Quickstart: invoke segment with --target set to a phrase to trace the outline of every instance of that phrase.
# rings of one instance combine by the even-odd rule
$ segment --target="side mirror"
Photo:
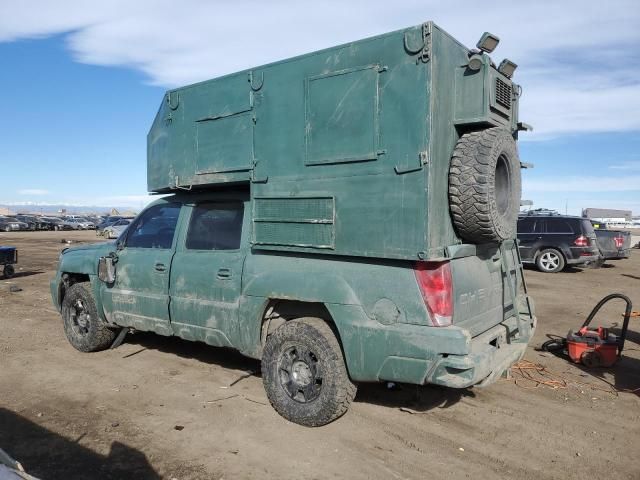
[[[116,265],[117,257],[111,256],[105,256],[99,258],[98,272],[98,278],[105,283],[110,285],[114,283],[116,278]]]

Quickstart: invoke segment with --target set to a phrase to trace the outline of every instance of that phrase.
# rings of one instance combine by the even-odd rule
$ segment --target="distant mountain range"
[[[127,206],[94,206],[58,204],[46,204],[34,202],[23,202],[25,203],[0,204],[0,212],[11,213],[48,214],[50,215],[63,213],[70,214],[95,214],[102,215],[111,213],[113,209],[117,210],[120,214],[129,213],[138,213]]]

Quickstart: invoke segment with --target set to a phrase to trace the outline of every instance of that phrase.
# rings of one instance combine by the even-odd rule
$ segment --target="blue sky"
[[[127,206],[137,209],[149,201],[146,191],[146,134],[166,88],[186,84],[286,57],[412,25],[432,19],[471,48],[485,29],[501,36],[501,42],[493,57],[496,62],[507,56],[519,65],[514,79],[524,87],[520,119],[534,125],[535,132],[521,135],[520,150],[522,161],[534,163],[535,169],[523,171],[523,198],[533,200],[535,205],[579,214],[582,207],[626,208],[640,215],[640,48],[640,10],[633,1],[541,1],[518,4],[501,0],[483,6],[475,2],[445,2],[411,0],[395,4],[381,0],[308,2],[274,0],[270,2],[182,0],[179,9],[169,0],[48,1],[44,0],[0,1],[0,88],[4,91],[0,119],[0,162],[3,184],[0,190],[0,204],[29,202]]]

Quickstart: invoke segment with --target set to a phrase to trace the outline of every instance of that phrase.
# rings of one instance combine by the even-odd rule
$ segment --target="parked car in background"
[[[65,230],[73,230],[74,228],[72,224],[66,223],[63,219],[56,217],[47,217],[47,222],[49,222],[52,226],[52,230],[60,231]]]
[[[41,217],[30,215],[23,215],[19,214],[14,217],[20,221],[28,224],[29,230],[49,230],[48,222],[43,221]]]
[[[95,223],[88,219],[83,217],[82,217],[74,219],[74,221],[79,224],[79,229],[84,230],[94,230],[95,228]]]
[[[122,216],[108,216],[103,218],[101,222],[97,224],[96,229],[96,235],[103,235],[104,233],[104,229],[114,224],[123,218]]]
[[[631,242],[631,233],[619,230],[610,230],[605,223],[591,220],[596,236],[602,263],[606,260],[612,260],[628,258],[630,254]]]
[[[103,234],[106,238],[110,239],[114,239],[119,237],[126,229],[132,220],[123,218],[119,220],[113,224],[109,226],[104,229]]]
[[[62,224],[70,227],[70,229],[77,230],[82,230],[95,229],[95,225],[91,222],[87,221],[86,219],[80,218],[67,218],[62,221]]]
[[[546,210],[533,210],[519,216],[517,234],[519,246],[519,250],[523,263],[534,264],[541,271],[547,273],[554,273],[562,271],[566,266],[583,266],[600,259],[596,234],[590,220],[581,217],[561,215],[555,212]]]
[[[28,230],[29,228],[28,224],[20,221],[13,217],[0,216],[0,230],[7,232],[13,231]]]

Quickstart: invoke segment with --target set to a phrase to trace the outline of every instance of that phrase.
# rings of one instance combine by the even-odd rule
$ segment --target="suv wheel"
[[[107,349],[113,342],[117,334],[117,331],[107,327],[99,317],[93,296],[90,290],[90,284],[85,282],[72,285],[67,291],[62,303],[62,315],[65,334],[73,347],[82,352],[93,352]]]
[[[540,251],[536,259],[536,264],[539,270],[545,273],[555,273],[563,270],[565,266],[565,261],[562,253],[555,249],[548,248]]]
[[[356,387],[349,378],[340,346],[332,330],[324,320],[319,318],[299,318],[285,323],[267,338],[262,359],[262,373],[264,386],[271,405],[283,417],[293,422],[306,426],[323,426],[344,415],[356,393]]]

